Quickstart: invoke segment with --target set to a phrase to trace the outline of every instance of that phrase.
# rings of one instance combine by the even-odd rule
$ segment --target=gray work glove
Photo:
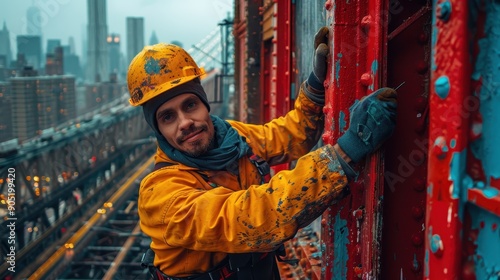
[[[350,107],[350,124],[348,130],[339,138],[337,142],[342,150],[350,157],[353,162],[357,162],[363,159],[367,155],[373,152],[389,138],[395,129],[397,105],[397,94],[395,90],[391,88],[382,88],[357,101]]]
[[[327,69],[327,59],[329,52],[328,40],[329,28],[324,26],[319,29],[315,35],[314,42],[314,47],[315,51],[313,59],[313,70],[307,80],[308,85],[312,88],[317,92],[324,92],[324,82],[326,77]]]

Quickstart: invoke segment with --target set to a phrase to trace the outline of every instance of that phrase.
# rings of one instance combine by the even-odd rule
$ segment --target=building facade
[[[32,66],[36,70],[40,70],[42,63],[42,50],[41,37],[38,35],[18,35],[16,39],[17,41],[17,51],[18,57],[20,54],[24,55],[24,58],[27,65]]]
[[[10,84],[6,82],[0,82],[0,110],[3,116],[0,119],[0,142],[4,142],[13,138],[12,123],[12,96],[10,92]]]
[[[107,43],[107,17],[106,0],[87,0],[88,18],[88,27],[87,31],[88,39],[87,55],[86,76],[86,80],[90,82],[90,83],[103,81],[108,79],[109,73],[109,63]]]
[[[75,84],[75,78],[71,76],[57,75],[59,76],[28,76],[16,77],[9,79],[11,91],[12,113],[12,130],[14,138],[18,138],[21,142],[34,137],[38,135],[42,130],[59,125],[76,117]]]
[[[133,58],[143,49],[145,43],[144,38],[144,18],[138,17],[127,17],[126,21],[127,43],[127,66]]]

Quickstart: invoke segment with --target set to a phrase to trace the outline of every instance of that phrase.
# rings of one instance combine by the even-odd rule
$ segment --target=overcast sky
[[[126,37],[126,17],[144,17],[145,33],[145,44],[148,44],[153,30],[159,41],[164,42],[180,41],[184,47],[188,48],[199,42],[212,31],[218,28],[217,24],[225,19],[229,13],[233,13],[233,0],[107,0],[107,19],[108,33],[118,33],[122,39],[121,48],[125,53]],[[40,26],[42,26],[43,46],[44,51],[47,45],[47,39],[60,39],[63,45],[67,45],[70,36],[74,37],[76,53],[81,56],[82,48],[82,38],[86,37],[87,17],[87,0],[0,0],[0,30],[5,22],[10,33],[12,56],[16,56],[15,44],[17,35],[27,34],[27,11],[30,6],[35,5],[41,10]]]

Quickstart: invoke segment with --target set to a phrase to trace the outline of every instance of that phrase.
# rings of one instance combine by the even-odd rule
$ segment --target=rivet
[[[423,212],[424,214],[423,208],[418,206],[413,206],[411,212],[414,219],[418,220],[423,217]]]
[[[372,22],[371,16],[364,16],[361,21],[361,26],[366,30],[364,31],[369,30],[370,26]]]
[[[423,74],[427,73],[428,69],[428,63],[424,61],[419,61],[416,66],[417,70],[417,73],[422,74]]]
[[[360,82],[362,85],[367,87],[372,84],[372,77],[370,73],[365,73],[361,75]]]
[[[427,99],[424,97],[419,97],[417,98],[416,98],[414,107],[417,112],[422,113],[424,112],[427,106]]]
[[[432,149],[434,154],[435,154],[438,159],[445,159],[448,153],[448,147],[447,147],[445,138],[442,136],[438,136],[440,137],[437,137],[434,143],[434,145]]]
[[[359,278],[361,278],[363,273],[362,268],[361,266],[356,266],[353,268],[354,274],[355,275]]]
[[[412,235],[411,240],[414,246],[417,247],[421,246],[423,242],[423,238],[421,233],[416,233]]]
[[[421,33],[418,38],[418,41],[422,44],[426,44],[428,40],[428,35],[425,33]]]
[[[363,211],[362,209],[358,209],[354,211],[353,210],[353,215],[357,220],[361,220],[363,217]]]
[[[433,235],[432,236],[430,242],[430,248],[432,253],[439,257],[442,256],[443,250],[444,252],[444,246],[442,241],[439,235],[435,234]]]
[[[426,184],[424,179],[418,178],[416,180],[415,178],[414,185],[414,190],[420,192],[425,190]]]
[[[445,99],[448,95],[450,90],[450,86],[449,79],[447,76],[442,76],[435,80],[435,91],[438,96],[442,99]]]
[[[449,1],[445,1],[437,5],[436,10],[436,17],[443,21],[446,22],[448,21],[451,15],[452,9],[451,3]]]

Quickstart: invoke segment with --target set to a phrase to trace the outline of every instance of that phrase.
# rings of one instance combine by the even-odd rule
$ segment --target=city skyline
[[[184,47],[190,47],[200,41],[213,30],[217,28],[217,24],[227,17],[228,13],[232,13],[233,5],[231,0],[219,0],[215,1],[203,0],[168,1],[152,0],[131,1],[107,0],[107,18],[108,33],[118,34],[122,39],[121,52],[126,54],[126,17],[144,17],[145,37],[145,43],[148,44],[153,31],[160,42],[180,41]],[[12,57],[16,58],[16,36],[28,34],[28,27],[30,22],[27,17],[28,9],[34,5],[39,8],[38,24],[42,33],[42,47],[46,52],[47,40],[54,39],[60,39],[62,45],[68,45],[71,36],[75,42],[75,53],[79,56],[86,55],[82,53],[84,42],[88,36],[86,32],[88,24],[87,19],[87,0],[69,1],[65,0],[35,1],[22,0],[16,2],[4,0],[0,0],[0,24],[6,23],[10,38]]]

